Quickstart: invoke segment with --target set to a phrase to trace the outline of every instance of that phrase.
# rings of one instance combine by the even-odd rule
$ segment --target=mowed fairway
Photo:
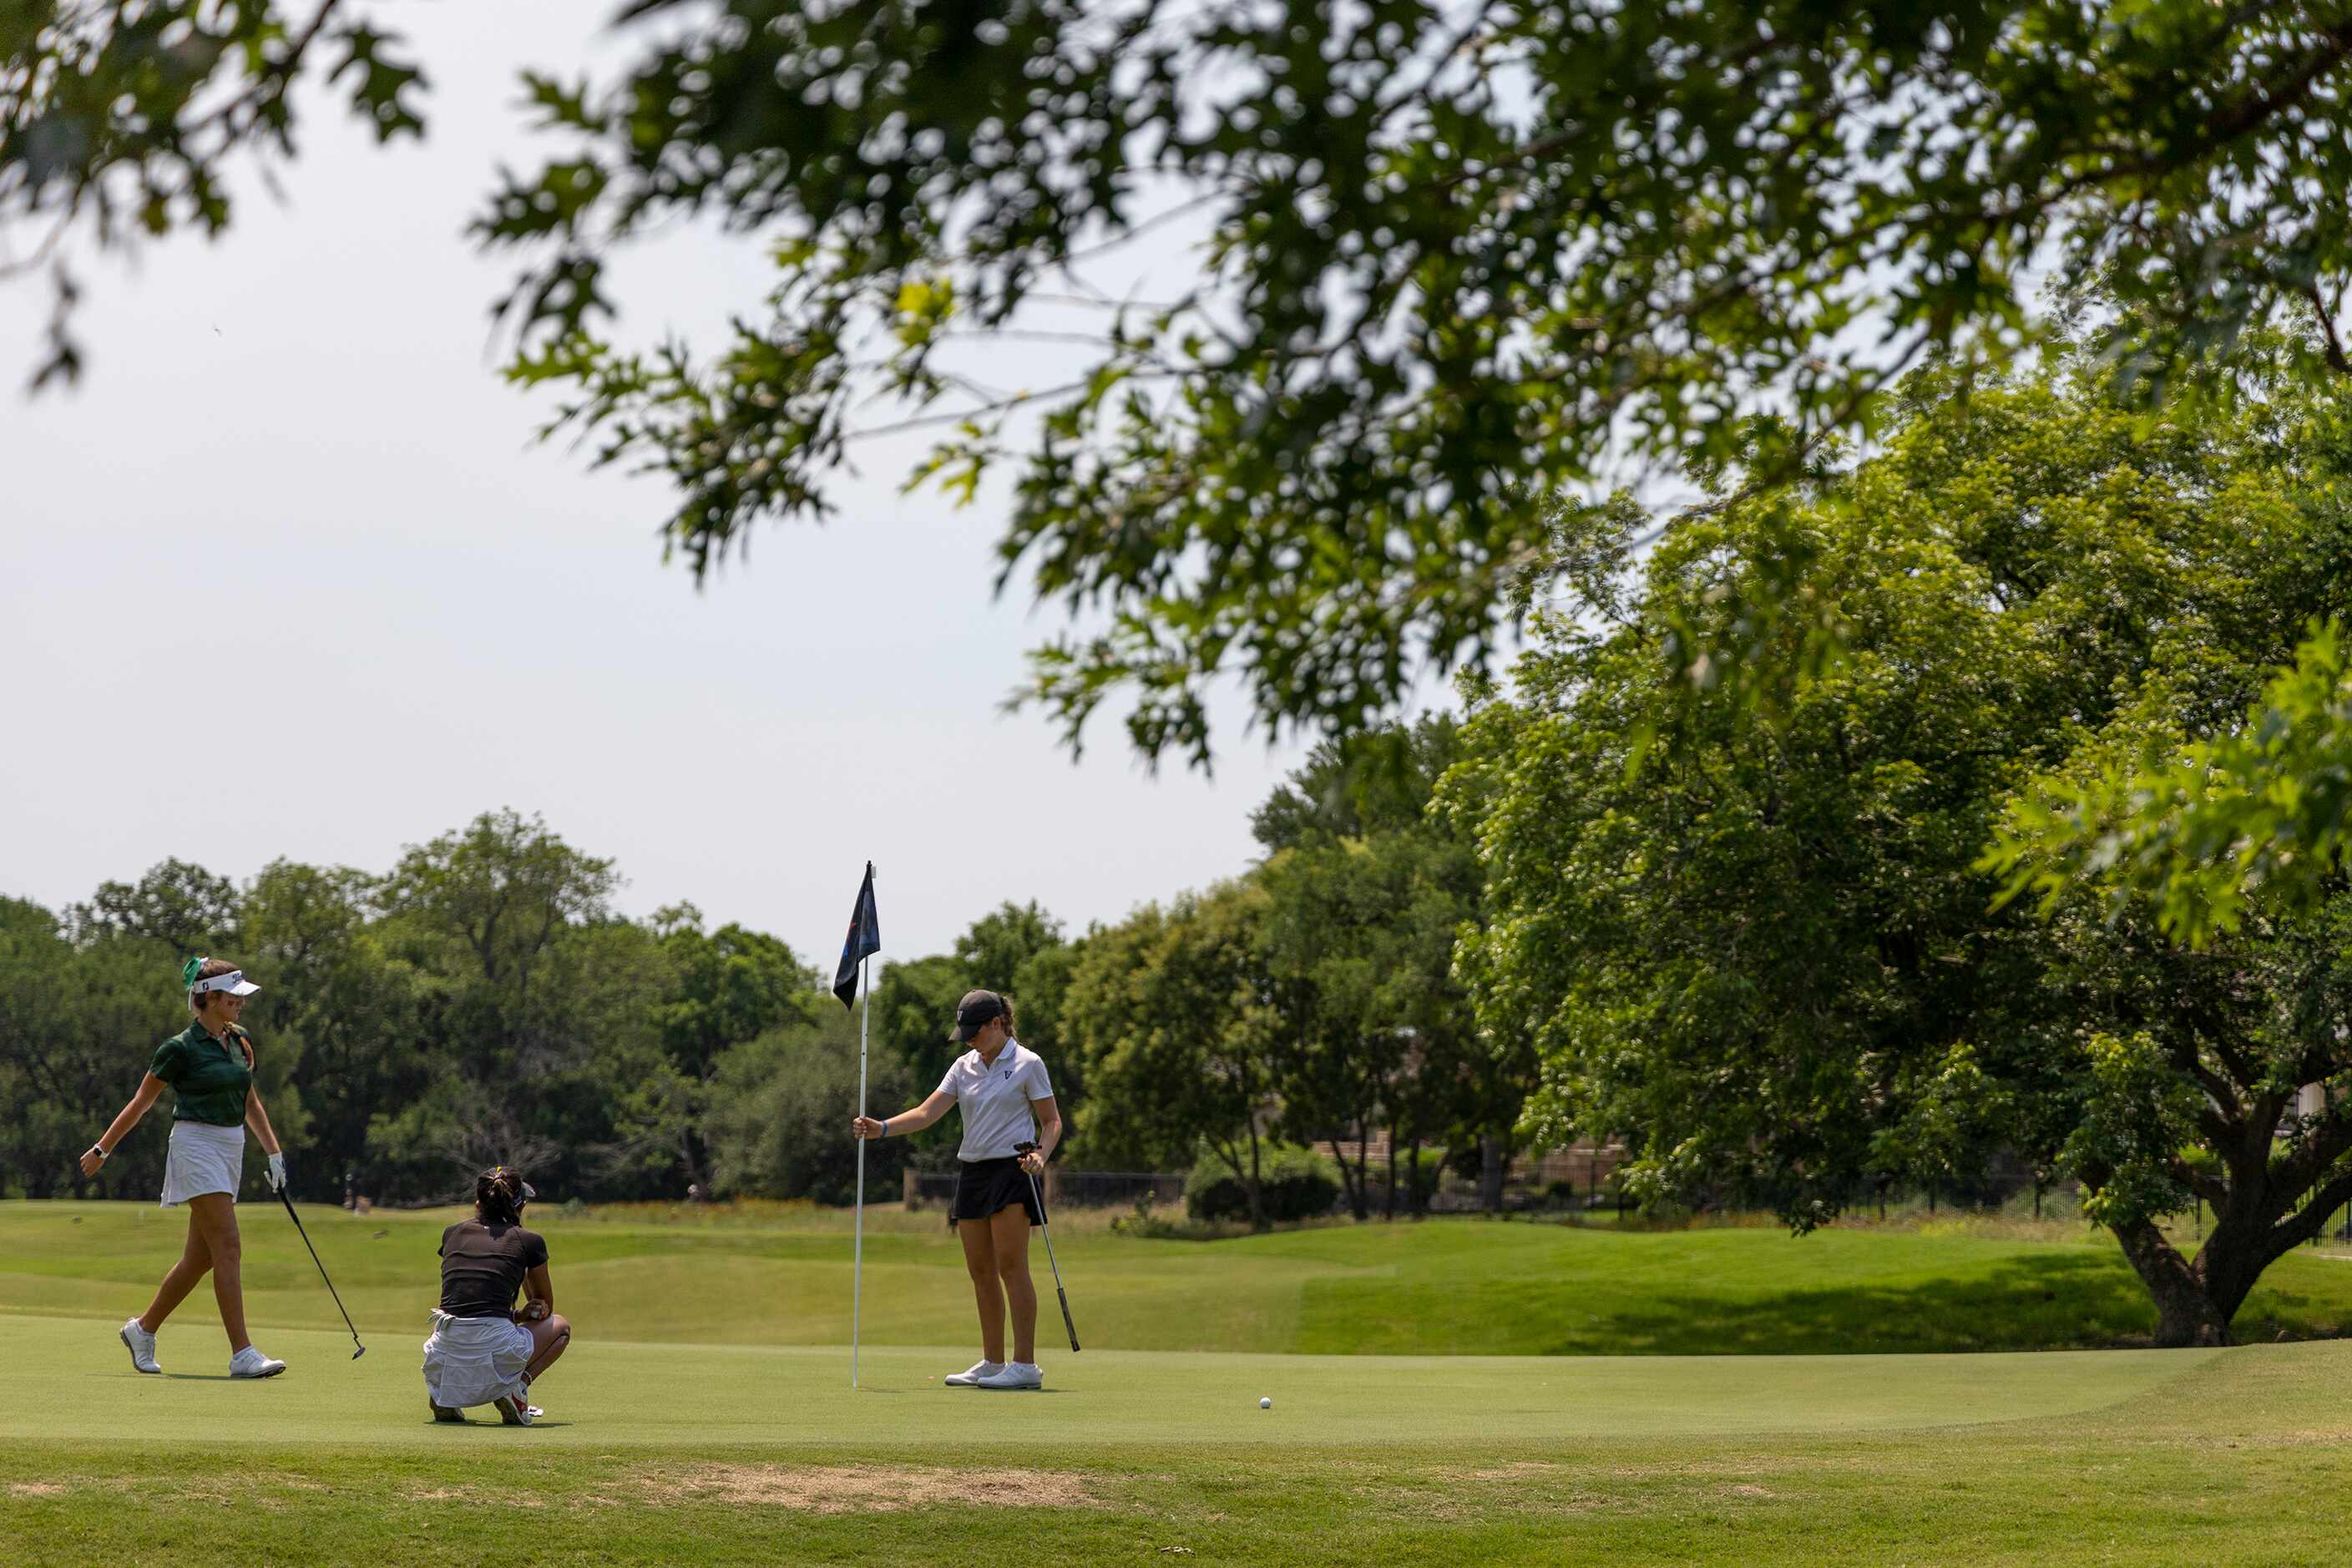
[[[1321,1228],[1206,1242],[1142,1239],[1108,1232],[1102,1215],[1072,1215],[1055,1229],[1083,1342],[1098,1349],[1389,1355],[1788,1354],[2101,1348],[2146,1339],[2155,1314],[2111,1240],[2053,1226],[2067,1242],[1990,1239],[1965,1234],[1831,1228],[1800,1239],[1770,1227],[1641,1234],[1521,1222],[1454,1221]],[[533,1211],[530,1223],[548,1237],[559,1298],[584,1341],[846,1346],[850,1337],[851,1234],[847,1214],[801,1207],[748,1222],[707,1210],[614,1218]],[[185,1217],[152,1204],[0,1203],[0,1310],[120,1321],[142,1305],[182,1244]],[[863,1325],[867,1344],[971,1345],[974,1335],[961,1250],[937,1212],[912,1214],[868,1211]],[[437,1289],[437,1237],[459,1210],[354,1215],[306,1206],[304,1222],[360,1323],[420,1336]],[[255,1331],[341,1323],[283,1210],[248,1201],[244,1213],[246,1300]],[[2295,1254],[2273,1266],[2237,1319],[2243,1341],[2332,1336],[2352,1318],[2352,1264]]]
[[[1206,1244],[1139,1241],[1076,1227],[1063,1247],[1088,1350],[1042,1342],[1049,1392],[1015,1396],[945,1390],[939,1378],[971,1358],[953,1252],[917,1215],[870,1239],[864,1390],[849,1390],[845,1241],[831,1215],[788,1216],[769,1226],[543,1220],[579,1346],[540,1386],[551,1418],[530,1431],[431,1425],[417,1373],[434,1243],[446,1217],[305,1212],[371,1352],[353,1362],[351,1343],[282,1213],[246,1208],[257,1340],[293,1364],[268,1384],[231,1384],[209,1295],[200,1294],[163,1337],[165,1378],[139,1377],[111,1331],[142,1303],[177,1237],[178,1216],[128,1205],[0,1205],[0,1331],[9,1340],[8,1399],[0,1402],[0,1562],[2341,1561],[2352,1344],[1984,1355],[1332,1355],[1271,1352],[1328,1339],[1361,1310],[1368,1349],[1479,1339],[1476,1304],[1578,1349],[1594,1325],[1664,1319],[1696,1300],[1719,1324],[1743,1318],[1727,1272],[1846,1306],[1751,1300],[1748,1328],[1729,1339],[1816,1334],[1916,1297],[1910,1318],[1933,1321],[1990,1300],[1998,1280],[2043,1279],[2017,1321],[2065,1311],[2070,1282],[2084,1264],[2036,1273],[2033,1250],[2095,1259],[2095,1248],[1843,1232],[1798,1244],[1767,1231],[1619,1236],[1524,1226],[1380,1226]],[[2291,1259],[2282,1306],[2319,1313],[2352,1266]],[[1434,1282],[1412,1260],[1455,1279],[1461,1312],[1423,1310]],[[1570,1331],[1577,1269],[1598,1280],[1601,1310]],[[2073,1289],[2073,1310],[2105,1310],[2095,1288]]]

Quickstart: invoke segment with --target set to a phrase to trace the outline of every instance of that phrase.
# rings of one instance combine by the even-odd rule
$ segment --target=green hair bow
[[[207,960],[200,955],[186,959],[182,973],[184,988],[192,988],[198,978],[201,969]]]

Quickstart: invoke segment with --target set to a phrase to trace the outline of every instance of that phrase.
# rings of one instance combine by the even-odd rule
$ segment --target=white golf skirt
[[[189,1121],[173,1121],[170,1133],[166,1173],[160,1206],[173,1206],[194,1195],[224,1192],[234,1199],[241,1184],[245,1132],[243,1126],[222,1126]]]
[[[501,1397],[520,1398],[525,1393],[523,1375],[533,1353],[534,1342],[530,1330],[503,1317],[456,1318],[436,1309],[432,1312],[433,1333],[424,1343],[423,1373],[432,1404],[455,1409],[488,1405]]]

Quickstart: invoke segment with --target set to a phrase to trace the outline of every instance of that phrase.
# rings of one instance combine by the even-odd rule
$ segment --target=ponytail
[[[504,1164],[486,1170],[478,1177],[475,1198],[478,1213],[484,1224],[520,1224],[521,1207],[530,1190],[519,1174]]]

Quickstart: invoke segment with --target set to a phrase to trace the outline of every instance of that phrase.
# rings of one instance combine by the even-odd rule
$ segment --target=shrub
[[[713,1154],[713,1185],[725,1195],[812,1200],[823,1205],[848,1205],[856,1194],[858,1145],[847,1133],[848,1110],[856,1104],[859,1070],[856,1057],[838,1041],[847,1014],[835,1012],[823,1025],[787,1025],[728,1050],[719,1058],[706,1126]],[[896,1194],[910,1141],[894,1138],[866,1144],[866,1185],[868,1194]],[[907,1103],[909,1091],[903,1069],[886,1058],[872,1062],[866,1104],[876,1114],[886,1114]]]
[[[1113,1216],[1108,1223],[1112,1234],[1143,1239],[1176,1239],[1189,1237],[1186,1226],[1155,1210],[1150,1194],[1137,1197],[1129,1215]]]
[[[1297,1220],[1329,1214],[1340,1197],[1341,1186],[1330,1160],[1314,1150],[1289,1145],[1269,1144],[1263,1146],[1260,1158],[1261,1193],[1264,1215],[1270,1221]],[[1197,1221],[1247,1220],[1250,1216],[1246,1188],[1221,1159],[1203,1151],[1185,1180],[1185,1200],[1189,1215]]]

